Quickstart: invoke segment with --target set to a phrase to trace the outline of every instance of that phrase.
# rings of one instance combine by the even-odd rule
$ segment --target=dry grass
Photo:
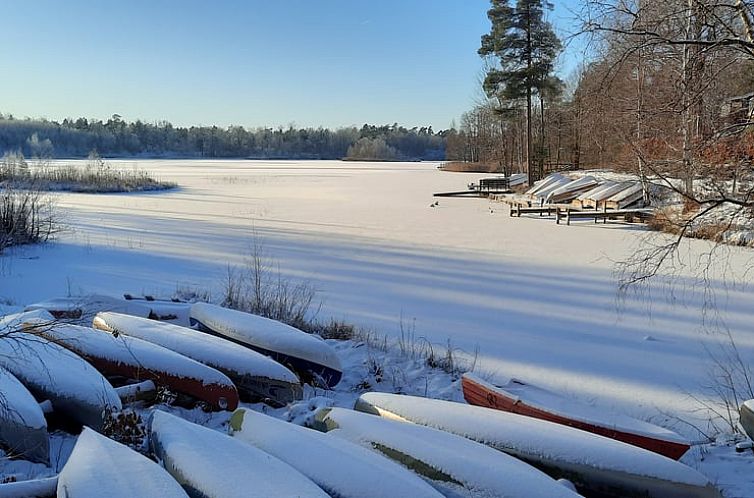
[[[491,163],[478,163],[453,161],[444,163],[441,168],[443,171],[458,172],[488,173],[500,173],[501,170],[499,165]]]

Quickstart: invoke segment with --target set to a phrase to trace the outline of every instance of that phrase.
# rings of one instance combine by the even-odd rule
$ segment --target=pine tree
[[[484,91],[490,97],[496,97],[501,100],[517,100],[526,99],[527,121],[527,168],[530,186],[537,178],[532,162],[533,155],[532,130],[532,103],[533,95],[541,95],[552,86],[555,60],[562,46],[550,23],[545,20],[545,10],[552,10],[552,4],[544,0],[517,0],[513,7],[508,0],[490,0],[491,6],[487,13],[491,23],[491,32],[482,36],[479,55],[493,59],[497,63],[487,72],[483,85]]]

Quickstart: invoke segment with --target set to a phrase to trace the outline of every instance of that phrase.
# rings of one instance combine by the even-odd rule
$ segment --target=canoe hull
[[[378,393],[368,393],[359,397],[354,408],[359,411],[436,428],[469,438],[520,459],[556,479],[567,479],[589,496],[604,498],[619,498],[630,496],[649,498],[722,498],[721,494],[704,476],[680,463],[659,455],[593,434],[513,414],[501,414],[490,417],[480,412],[483,408],[452,402]],[[634,461],[644,469],[659,467],[665,469],[658,475],[624,465]],[[413,406],[406,405],[402,398],[408,399]],[[644,464],[642,460],[649,460],[651,464]],[[612,457],[613,463],[606,463]],[[524,424],[522,419],[530,420]],[[587,454],[590,458],[582,459]]]
[[[279,351],[275,351],[261,347],[249,341],[245,341],[222,333],[221,331],[215,330],[192,316],[191,320],[192,326],[196,326],[201,332],[207,333],[225,339],[253,350],[271,358],[277,362],[289,368],[298,374],[304,382],[314,382],[329,387],[333,387],[338,384],[342,377],[342,372],[333,368]]]
[[[740,422],[745,431],[750,438],[754,441],[754,409],[749,405],[753,405],[751,400],[740,407]]]
[[[508,412],[548,421],[582,430],[627,443],[668,457],[677,460],[689,449],[689,445],[622,431],[613,428],[601,426],[567,417],[529,405],[524,400],[511,398],[504,392],[490,388],[464,376],[462,380],[462,389],[465,400],[470,404]]]

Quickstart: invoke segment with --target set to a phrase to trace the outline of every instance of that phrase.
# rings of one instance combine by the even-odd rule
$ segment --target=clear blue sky
[[[333,127],[398,122],[405,125],[431,125],[436,129],[445,128],[473,105],[477,96],[482,63],[476,53],[481,35],[488,31],[487,0],[250,0],[242,1],[172,0],[4,0],[0,6],[0,68],[0,113],[54,119],[83,116],[104,119],[117,112],[127,120],[167,120],[179,125],[204,124],[256,126],[288,125]],[[568,7],[578,0],[558,0],[552,19],[561,31],[568,29]],[[579,54],[564,57],[564,73],[574,68]]]

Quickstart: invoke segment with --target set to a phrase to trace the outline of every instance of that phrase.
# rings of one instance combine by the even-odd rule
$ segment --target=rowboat
[[[367,393],[360,396],[356,403],[357,410],[432,427],[466,437],[518,458],[538,468],[556,479],[565,478],[572,482],[582,494],[616,497],[639,496],[647,498],[721,498],[720,492],[699,472],[672,459],[625,443],[573,428],[529,417],[461,403],[385,393]]]
[[[187,498],[188,496],[177,482],[161,467],[156,463],[126,446],[107,438],[85,427],[79,437],[68,460],[59,475],[57,489],[57,498],[98,498],[102,497],[115,498],[150,497],[169,498]]]
[[[334,387],[342,378],[342,368],[335,352],[328,344],[319,338],[283,323],[259,316],[204,303],[194,303],[191,309],[191,322],[202,331],[219,336],[255,350],[290,368],[306,381],[311,381],[328,388]]]
[[[89,361],[97,370],[110,377],[121,377],[138,381],[149,380],[175,391],[205,402],[211,407],[218,410],[234,410],[239,402],[237,390],[231,380],[219,371],[170,350],[142,340],[124,335],[116,337],[108,333],[81,326],[66,324],[58,324],[41,330],[41,335],[61,345]]]
[[[324,408],[316,413],[314,427],[383,455],[410,469],[429,481],[438,491],[455,496],[466,496],[472,498],[495,497],[518,498],[575,498],[579,496],[542,472],[515,458],[469,439],[428,427],[388,419],[341,408]]]
[[[464,374],[462,378],[462,386],[464,397],[469,404],[491,408],[536,418],[576,428],[634,445],[677,460],[689,449],[690,443],[681,436],[665,428],[624,415],[605,412],[591,405],[574,400],[513,378],[506,385],[498,386],[485,381],[471,374]]]
[[[64,415],[77,423],[101,430],[109,415],[122,409],[121,401],[110,383],[91,365],[84,359],[58,344],[41,335],[42,331],[50,329],[55,326],[53,317],[45,311],[34,311],[8,316],[0,320],[0,330],[7,330],[0,344],[0,365],[15,375],[37,400],[48,400],[52,403],[54,411]],[[33,322],[36,329],[32,330],[28,322]]]
[[[211,498],[243,498],[290,497],[325,498],[329,496],[313,482],[289,465],[253,446],[215,430],[198,425],[156,409],[152,416],[150,424],[150,444],[154,453],[168,472],[179,482],[190,495]]]
[[[230,419],[230,431],[231,435],[287,463],[309,478],[330,495],[342,498],[388,498],[401,497],[424,498],[439,498],[443,496],[418,476],[395,463],[353,443],[250,410],[238,409]]]
[[[0,367],[0,391],[2,398],[0,404],[0,443],[7,454],[34,462],[49,464],[49,440],[46,421],[41,408],[30,392],[26,388],[11,372],[4,368]]]
[[[98,313],[93,322],[94,328],[110,332],[115,335],[123,334],[155,344],[198,361],[223,373],[231,379],[237,388],[241,400],[248,402],[265,401],[274,405],[283,405],[302,398],[302,389],[295,374],[270,358],[255,351],[222,338],[168,323],[110,312]]]
[[[754,440],[754,399],[743,402],[741,406],[739,411],[740,415],[740,422],[744,430],[751,439]]]

